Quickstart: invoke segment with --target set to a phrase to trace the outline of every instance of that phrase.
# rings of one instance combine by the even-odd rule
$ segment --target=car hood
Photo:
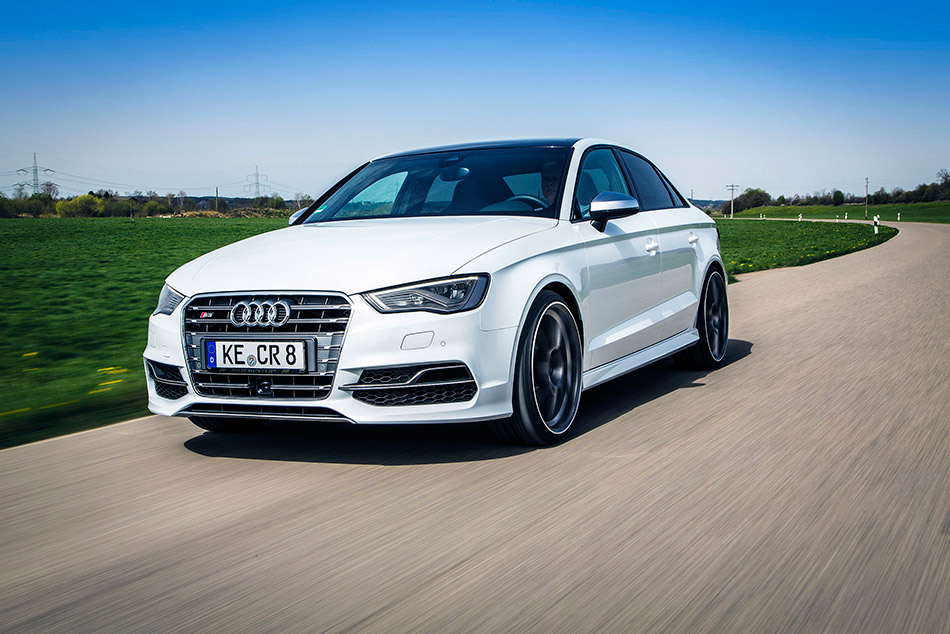
[[[187,296],[208,292],[289,291],[304,290],[335,291],[351,294],[449,275],[471,260],[503,244],[555,226],[556,219],[509,217],[451,217],[447,218],[412,218],[339,221],[300,225],[258,235],[213,251],[184,265],[171,274],[167,281],[171,287]]]

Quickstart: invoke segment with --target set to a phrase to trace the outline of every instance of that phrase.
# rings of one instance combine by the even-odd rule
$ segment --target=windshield
[[[346,182],[308,217],[304,223],[388,217],[485,215],[557,217],[557,204],[560,198],[570,148],[506,148],[466,150],[389,158],[371,162]]]

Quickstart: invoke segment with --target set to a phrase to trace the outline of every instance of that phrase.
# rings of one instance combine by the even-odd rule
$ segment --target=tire
[[[693,345],[673,355],[673,359],[680,368],[692,370],[712,370],[720,366],[725,355],[728,344],[729,315],[725,281],[721,272],[713,268],[707,275],[703,285],[703,290],[700,298],[697,316],[697,328],[700,340]]]
[[[507,443],[541,446],[559,442],[565,438],[576,417],[580,401],[582,382],[582,354],[580,337],[576,319],[560,295],[552,291],[542,291],[530,309],[517,348],[513,395],[513,414],[510,418],[493,422],[493,430],[499,439]]]
[[[248,433],[258,431],[264,426],[267,420],[259,419],[225,418],[211,417],[190,417],[189,420],[197,426],[208,431],[222,433]]]

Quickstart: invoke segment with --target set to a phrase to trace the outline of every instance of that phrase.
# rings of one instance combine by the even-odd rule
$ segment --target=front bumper
[[[303,399],[216,397],[201,396],[194,391],[185,362],[181,328],[183,303],[170,315],[155,315],[150,318],[145,359],[179,367],[187,384],[187,395],[173,401],[158,395],[155,380],[147,373],[149,410],[156,414],[175,416],[188,408],[204,404],[214,405],[238,403],[249,406],[283,406],[325,408],[354,423],[369,424],[442,423],[491,420],[510,416],[512,412],[512,393],[511,380],[517,327],[483,331],[480,322],[481,308],[453,315],[439,315],[423,312],[380,314],[358,296],[352,296],[350,318],[330,394],[324,399]],[[383,367],[447,363],[465,363],[475,380],[478,389],[473,399],[465,402],[419,405],[379,406],[362,402],[340,387],[357,383],[363,370]]]

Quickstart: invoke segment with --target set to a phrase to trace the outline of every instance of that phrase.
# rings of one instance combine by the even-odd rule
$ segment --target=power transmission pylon
[[[730,219],[734,218],[734,193],[740,186],[735,184],[727,185],[727,189],[729,189],[731,193],[730,210]]]
[[[262,187],[266,194],[271,191],[271,187],[265,183],[263,186],[261,183],[261,177],[263,177],[265,181],[268,179],[267,175],[260,174],[258,166],[255,166],[255,173],[246,176],[246,180],[254,178],[253,182],[244,185],[244,191],[250,192],[253,188],[255,198],[259,198],[261,195]]]
[[[37,163],[36,153],[34,152],[32,168],[21,168],[17,170],[17,173],[26,175],[27,173],[32,172],[32,181],[31,186],[33,194],[37,194],[40,193],[39,175],[40,168],[47,175],[55,173],[52,169],[39,167]],[[18,183],[15,185],[27,186],[26,182]]]

